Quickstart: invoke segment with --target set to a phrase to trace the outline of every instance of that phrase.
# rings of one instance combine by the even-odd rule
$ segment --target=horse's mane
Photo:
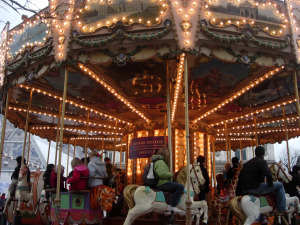
[[[184,185],[186,184],[187,178],[187,166],[183,166],[185,167],[182,167],[178,173],[177,177],[176,178],[176,182],[180,183]]]
[[[278,180],[276,178],[276,172],[274,166],[276,164],[272,164],[269,168],[271,172],[273,181],[274,181]]]

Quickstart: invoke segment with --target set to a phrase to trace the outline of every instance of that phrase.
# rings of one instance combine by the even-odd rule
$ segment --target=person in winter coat
[[[240,165],[239,163],[239,159],[237,157],[233,157],[231,160],[232,164],[232,167],[228,170],[227,177],[228,183],[232,180],[236,172],[237,172]]]
[[[109,157],[105,157],[104,159],[106,167],[106,171],[108,176],[107,175],[107,179],[105,179],[104,184],[111,187],[112,186],[113,172],[113,166]]]
[[[88,181],[87,177],[89,176],[89,172],[88,168],[84,165],[82,163],[80,159],[79,158],[75,158],[71,161],[71,165],[73,169],[73,177],[69,178],[67,181],[68,184],[71,184],[71,190],[86,190],[87,188]]]
[[[183,211],[179,209],[178,210],[177,206],[182,195],[184,190],[184,185],[180,184],[181,183],[172,182],[171,179],[173,176],[173,172],[170,171],[168,164],[169,156],[168,158],[169,150],[167,149],[163,148],[154,152],[154,154],[151,158],[151,162],[154,162],[154,172],[158,178],[157,188],[164,191],[172,191],[172,197],[170,203],[167,208],[167,211],[174,211],[174,213],[180,213]]]
[[[293,166],[291,174],[292,176],[293,177],[291,182],[287,183],[284,184],[285,189],[286,191],[291,197],[296,196],[300,199],[300,195],[299,191],[300,185],[300,167],[296,165],[294,166]]]
[[[11,183],[9,186],[10,198],[13,198],[14,196],[17,185],[18,180],[19,176],[19,172],[22,164],[22,156],[18,156],[16,159],[17,163],[17,167],[15,167],[15,169],[11,177],[12,182]],[[28,167],[27,168],[27,178],[28,186],[31,186],[30,181],[30,171]],[[24,158],[24,163],[26,166],[26,161]]]
[[[44,183],[44,189],[50,189],[51,187],[51,173],[53,172],[54,168],[54,164],[48,164],[45,172],[44,173],[43,177]]]
[[[202,174],[205,180],[205,183],[200,187],[200,193],[198,195],[198,201],[205,200],[206,192],[207,194],[210,190],[209,184],[210,184],[209,176],[207,170],[204,165],[205,161],[205,157],[201,155],[200,154],[197,158],[197,162],[199,165],[201,169]]]
[[[0,199],[0,212],[2,213],[4,209],[5,205],[5,199],[6,201],[5,197],[5,193],[2,193],[2,195]]]
[[[273,182],[272,175],[267,163],[264,159],[265,153],[265,148],[262,146],[257,146],[255,150],[255,157],[250,160],[246,163],[245,163],[241,172],[241,176],[242,178],[241,183],[242,191],[246,194],[264,195],[265,194],[272,193],[276,196],[276,201],[277,211],[280,213],[286,213],[286,200],[285,191],[282,182]],[[264,181],[266,177],[267,182]]]
[[[57,185],[57,176],[58,164],[51,173],[50,183],[51,187],[56,189]],[[67,192],[67,190],[64,186],[64,182],[66,181],[66,177],[63,176],[64,172],[64,166],[61,165],[61,169],[60,184],[60,191],[63,192]]]
[[[106,169],[105,162],[102,162],[100,156],[99,158],[97,150],[93,150],[90,154],[90,162],[88,163],[89,177],[90,177],[88,181],[88,188],[92,188],[98,186],[103,185],[103,179],[106,178],[107,178],[107,174]]]

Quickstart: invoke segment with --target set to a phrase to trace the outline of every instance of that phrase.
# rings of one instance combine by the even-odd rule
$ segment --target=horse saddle
[[[173,191],[163,191],[157,188],[153,188],[153,187],[146,186],[144,191],[146,194],[150,193],[150,190],[154,191],[155,193],[156,191],[156,197],[155,202],[166,202],[169,206],[171,199],[173,193],[171,192]]]
[[[268,206],[268,205],[274,208],[273,209],[277,208],[276,207],[276,199],[274,194],[270,193],[271,194],[260,195],[248,194],[246,194],[250,196],[250,200],[254,202],[255,200],[255,198],[259,198],[260,202],[260,207]]]

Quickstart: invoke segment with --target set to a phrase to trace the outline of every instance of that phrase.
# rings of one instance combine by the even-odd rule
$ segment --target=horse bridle
[[[278,169],[276,175],[277,180],[279,178],[279,174],[280,170],[281,170],[286,178],[290,181],[289,177],[286,173],[282,168],[280,164],[276,163],[274,164],[278,166]]]
[[[197,180],[198,186],[199,187],[202,185],[199,180],[199,178],[195,169],[196,165],[194,165],[190,170],[190,175],[192,171],[193,171]],[[193,181],[191,177],[190,176],[190,181],[192,185],[194,192],[195,192],[194,182]]]

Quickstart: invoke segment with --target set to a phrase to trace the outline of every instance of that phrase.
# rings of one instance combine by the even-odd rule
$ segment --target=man
[[[289,173],[293,176],[291,177],[293,177],[291,182],[287,183],[284,183],[285,189],[286,191],[291,197],[296,196],[300,199],[299,186],[300,188],[300,167],[296,165],[294,167],[293,165],[292,172]]]
[[[209,184],[210,184],[209,176],[204,164],[205,164],[205,157],[201,155],[200,154],[197,158],[197,162],[199,165],[201,169],[202,174],[205,180],[205,183],[200,187],[199,187],[201,191],[200,192],[198,195],[198,201],[205,200],[206,195],[210,190]]]
[[[157,150],[156,150],[152,156],[151,159],[152,162],[155,162],[154,167],[154,172],[155,174],[158,178],[157,188],[163,191],[172,191],[172,196],[170,201],[170,205],[168,205],[167,210],[168,211],[174,211],[174,213],[180,213],[183,211],[179,209],[178,210],[177,206],[182,195],[184,191],[184,185],[180,184],[181,183],[172,182],[171,179],[173,176],[173,172],[170,171],[169,166],[169,150],[164,148],[161,149]]]
[[[232,164],[232,166],[228,171],[227,176],[227,180],[232,180],[235,174],[238,169],[239,165],[239,159],[237,157],[233,157],[231,160]]]
[[[261,195],[271,193],[275,194],[276,200],[277,211],[280,213],[286,213],[286,200],[284,188],[282,182],[273,182],[272,175],[267,163],[264,159],[265,153],[265,148],[261,146],[257,146],[255,150],[255,157],[247,162],[244,166],[241,172],[242,173],[241,177],[242,177],[241,183],[242,191],[246,194],[252,194]],[[264,182],[265,176],[267,180],[267,183]]]

